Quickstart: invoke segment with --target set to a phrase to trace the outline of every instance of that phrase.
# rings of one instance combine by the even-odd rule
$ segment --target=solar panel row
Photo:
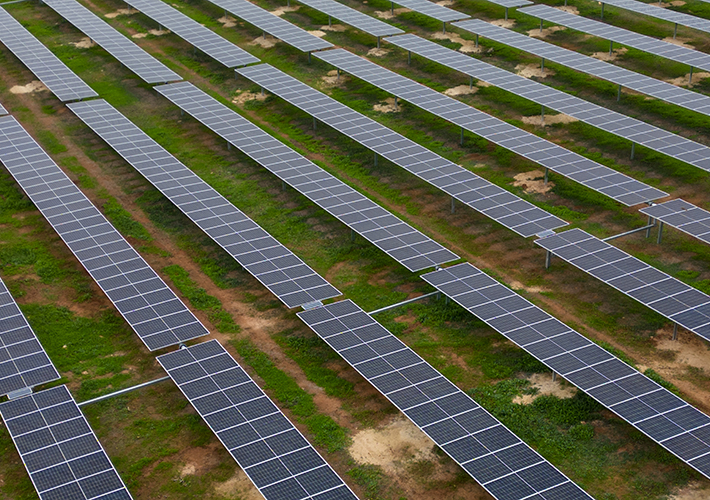
[[[0,7],[0,42],[6,46],[23,64],[29,68],[56,97],[62,101],[68,101],[97,96],[96,92],[78,77],[62,62],[4,9]]]
[[[8,112],[0,103],[0,116],[7,114]]]
[[[57,500],[61,499],[82,500],[98,499],[105,500],[128,500],[132,498],[66,386],[62,385],[0,404],[0,413],[41,500]]]
[[[710,97],[614,65],[549,43],[502,28],[480,20],[467,20],[453,24],[457,27],[492,40],[556,63],[611,82],[630,89],[682,107],[690,110],[710,116]]]
[[[0,396],[59,379],[60,376],[41,345],[29,324],[2,280],[0,278]]]
[[[621,203],[630,206],[667,196],[666,193],[631,178],[564,148],[471,107],[466,104],[431,89],[342,49],[317,53],[317,57],[343,70],[444,119],[476,134],[500,146],[612,198]]]
[[[592,498],[506,428],[496,419],[349,299],[298,313],[299,318],[340,355],[490,493],[499,500],[540,499],[561,499],[570,500]]]
[[[452,21],[465,19],[470,17],[469,15],[456,11],[435,3],[428,0],[397,0],[392,1],[392,5],[397,4],[422,14],[433,18],[444,23]]]
[[[182,78],[153,57],[75,0],[47,0],[45,3],[132,71],[147,83],[160,83],[181,80]]]
[[[490,2],[501,6],[506,8],[506,14],[508,8],[514,8],[527,5],[531,5],[533,2],[526,0],[487,0]]]
[[[460,166],[441,157],[410,140],[267,64],[263,64],[237,71],[292,104],[405,169],[506,227],[526,237],[541,233],[546,230],[566,226],[566,222],[500,188]]]
[[[641,121],[602,107],[530,79],[517,75],[420,37],[410,34],[387,38],[388,42],[477,79],[484,81],[537,103],[573,117],[600,129],[693,165],[704,170],[710,171],[710,148],[706,146]]]
[[[637,301],[707,340],[710,340],[710,296],[662,272],[619,249],[579,229],[573,229],[551,236],[536,240],[536,244]]]
[[[158,357],[158,361],[257,488],[267,500],[299,500],[308,498],[328,500],[357,500],[356,496],[294,426],[244,371],[229,353],[215,339],[194,346],[178,350]]]
[[[334,47],[331,43],[319,38],[304,30],[246,0],[209,0],[215,5],[255,26],[265,32],[304,52],[309,52]]]
[[[426,281],[483,321],[625,420],[655,441],[706,476],[710,477],[710,418],[650,379],[495,280],[468,263],[464,263],[421,276]]]
[[[127,242],[12,116],[0,118],[0,160],[78,259],[150,350],[158,349],[208,334],[206,329],[136,251]]]
[[[607,4],[637,13],[696,29],[702,31],[710,33],[710,20],[703,19],[692,15],[682,13],[633,0],[603,0],[602,5]]]
[[[424,269],[457,259],[456,255],[401,220],[271,136],[252,123],[189,83],[183,82],[155,88],[162,94],[178,106],[312,201],[412,271]]]
[[[69,105],[71,110],[201,229],[285,304],[291,308],[337,296],[341,293],[220,194],[104,100],[93,100]]]
[[[710,55],[701,52],[688,47],[670,43],[601,22],[589,19],[545,5],[538,4],[533,6],[520,9],[518,11],[547,21],[556,23],[578,31],[587,33],[640,50],[681,63],[687,64],[692,67],[710,70]]]
[[[231,68],[259,62],[259,59],[253,56],[209,29],[160,0],[128,0],[126,3],[149,17],[179,36],[192,45],[227,67]]]
[[[710,212],[696,206],[681,199],[675,199],[666,202],[641,209],[640,212],[653,218],[664,224],[667,224],[707,243],[710,243]]]
[[[404,33],[402,30],[382,21],[381,21],[333,0],[299,0],[299,2],[321,12],[341,21],[371,35],[378,37]]]

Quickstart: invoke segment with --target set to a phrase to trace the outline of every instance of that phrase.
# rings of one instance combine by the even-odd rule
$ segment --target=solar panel
[[[603,0],[602,5],[607,4],[637,13],[645,15],[702,31],[710,33],[710,20],[704,19],[691,15],[663,8],[633,0]]]
[[[209,0],[215,5],[255,26],[265,32],[304,52],[309,52],[334,47],[331,43],[316,36],[261,8],[246,0]]]
[[[2,280],[0,278],[0,396],[46,383],[61,378],[39,342],[35,334]]]
[[[300,319],[339,354],[493,496],[498,500],[541,499],[560,499],[571,500],[592,498],[511,432],[489,413],[350,300],[346,300],[298,313]]]
[[[0,103],[0,116],[3,115],[7,114],[8,112]]]
[[[706,243],[710,243],[710,212],[696,206],[681,199],[676,199],[641,209],[640,212],[653,218],[664,224],[667,224],[680,230]]]
[[[157,22],[179,36],[192,45],[227,67],[231,68],[259,62],[259,59],[253,56],[209,29],[160,0],[130,0],[126,3]]]
[[[710,97],[614,65],[525,35],[478,20],[467,20],[453,24],[457,27],[542,58],[613,83],[656,98],[663,101],[683,107],[690,110],[710,116]]]
[[[408,34],[389,38],[388,42],[477,79],[481,80],[542,105],[576,118],[583,122],[615,135],[621,137],[695,166],[704,170],[710,170],[710,149],[706,146],[641,121],[602,107],[530,79],[520,76],[414,35]]]
[[[710,418],[650,379],[495,280],[468,263],[464,263],[421,276],[426,281],[513,342],[652,439],[706,476],[710,477]]]
[[[333,0],[299,0],[299,2],[323,13],[355,28],[374,36],[378,37],[404,33],[404,31],[389,24],[374,18]]]
[[[46,0],[46,4],[136,74],[147,83],[160,83],[181,80],[182,78],[153,57],[75,0]]]
[[[215,339],[191,347],[178,350],[158,357],[158,361],[243,470],[267,500],[296,500],[307,499],[357,500],[356,496],[295,427]]]
[[[517,11],[568,27],[578,31],[587,33],[662,57],[698,68],[710,70],[710,55],[701,52],[690,48],[670,43],[601,22],[589,19],[541,4],[531,6]]]
[[[341,48],[316,54],[317,57],[343,70],[471,132],[536,163],[610,197],[621,203],[630,206],[667,196],[665,193],[512,125],[461,102],[384,68]]]
[[[566,226],[566,222],[474,174],[462,167],[439,156],[410,140],[267,64],[262,64],[243,69],[238,72],[294,105],[403,168],[504,226],[525,237],[531,236],[547,230]]]
[[[200,228],[286,305],[291,308],[341,295],[341,293],[220,194],[104,100],[93,100],[69,105],[70,109]]]
[[[579,229],[573,229],[551,236],[536,240],[536,244],[660,314],[665,317],[704,338],[710,341],[710,296],[662,272],[619,249]]]
[[[62,101],[68,101],[97,96],[95,92],[17,21],[4,9],[0,7],[0,41],[54,93],[56,97]]]
[[[150,350],[159,349],[201,336],[209,333],[174,293],[32,138],[12,116],[0,118],[0,160],[35,205]]]
[[[392,2],[393,4],[397,4],[422,14],[433,18],[444,23],[452,21],[465,19],[470,17],[469,15],[450,9],[427,0],[397,0]]]
[[[488,1],[506,8],[506,9],[510,8],[514,8],[522,6],[529,5],[533,4],[533,2],[526,0],[486,0]]]
[[[0,413],[41,500],[69,499],[74,500],[105,499],[110,500],[128,500],[132,498],[66,386],[62,385],[0,404]]]
[[[178,106],[312,201],[389,255],[409,270],[416,271],[458,259],[456,255],[387,211],[355,190],[268,134],[255,125],[220,103],[188,82],[155,87],[159,92]]]

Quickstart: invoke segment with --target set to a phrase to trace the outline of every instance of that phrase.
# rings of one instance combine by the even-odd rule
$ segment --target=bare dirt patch
[[[540,78],[544,78],[548,76],[552,76],[556,74],[556,72],[547,68],[543,70],[541,69],[540,65],[532,63],[527,64],[520,64],[515,67],[515,70],[517,74],[526,78],[536,77]]]
[[[435,3],[438,5],[447,7],[453,5],[454,1],[452,0],[442,0]]]
[[[688,84],[690,75],[689,73],[684,76],[672,79],[665,80],[673,85],[680,86],[684,86],[693,87],[702,80],[710,77],[710,72],[698,72],[693,74],[692,81],[690,84]]]
[[[230,499],[251,500],[260,500],[263,498],[251,481],[241,469],[238,469],[231,478],[221,483],[217,483],[214,488],[214,492],[221,497]]]
[[[83,37],[77,42],[70,42],[70,44],[77,48],[84,49],[93,48],[96,44],[88,37]]]
[[[334,25],[324,25],[320,27],[321,32],[322,31],[339,32],[343,32],[347,30],[348,28],[347,26],[340,24],[336,24]]]
[[[512,402],[516,404],[526,405],[530,404],[539,397],[545,395],[552,395],[562,399],[572,398],[577,392],[576,388],[570,386],[562,385],[560,378],[554,381],[550,373],[536,373],[527,378],[531,383],[531,386],[539,391],[535,394],[527,394],[516,396]]]
[[[570,13],[575,15],[579,15],[579,12],[577,7],[571,6],[557,6],[559,7],[554,7],[562,11]]]
[[[548,289],[543,287],[535,286],[526,286],[522,283],[518,281],[514,280],[509,282],[509,285],[515,290],[523,290],[530,293],[538,293],[551,291]]]
[[[132,35],[131,38],[135,39],[139,39],[147,37],[149,34],[155,36],[162,36],[171,33],[169,30],[160,30],[152,29],[145,33],[137,33]]]
[[[480,46],[476,47],[474,41],[467,40],[463,38],[459,35],[455,33],[451,33],[435,32],[432,36],[432,38],[437,39],[442,39],[450,41],[454,43],[460,44],[461,46],[458,50],[463,53],[481,53],[485,51],[491,49],[485,49]]]
[[[263,35],[258,37],[247,45],[256,45],[260,46],[264,48],[271,48],[281,41],[276,38],[269,35]]]
[[[410,9],[404,8],[397,8],[393,10],[379,11],[375,11],[375,15],[379,18],[388,20],[393,18],[398,15],[402,13],[410,12]]]
[[[266,94],[256,93],[247,91],[243,91],[235,95],[232,99],[232,103],[242,106],[247,102],[252,100],[263,101],[268,97]]]
[[[324,31],[320,30],[310,30],[307,32],[319,38],[323,38],[326,34]]]
[[[707,369],[710,371],[710,352],[704,342],[698,337],[694,335],[683,336],[679,336],[679,340],[673,341],[672,336],[668,335],[665,331],[661,330],[657,336],[656,347],[659,350],[675,352],[675,357],[672,363],[674,365],[688,365],[696,368]]]
[[[132,15],[137,13],[138,11],[133,10],[129,8],[125,9],[119,9],[113,12],[105,14],[104,17],[111,19],[113,19],[119,16],[124,15]]]
[[[31,93],[48,91],[49,89],[43,84],[40,81],[36,80],[24,85],[16,85],[10,88],[10,92],[14,94],[26,94]]]
[[[593,53],[591,56],[597,59],[604,61],[613,61],[617,59],[621,55],[625,54],[629,49],[622,47],[617,49],[613,49],[610,54],[609,51],[597,52]]]
[[[476,87],[471,87],[465,84],[461,85],[447,89],[444,92],[445,95],[452,96],[468,95],[476,93],[479,89]]]
[[[513,186],[522,187],[525,192],[530,193],[536,193],[543,194],[549,192],[554,186],[553,182],[544,183],[544,173],[540,169],[518,174],[514,178]]]
[[[687,38],[675,37],[677,38],[669,37],[665,37],[662,41],[690,49],[696,49],[691,43],[691,39]]]
[[[375,47],[371,49],[367,52],[367,56],[382,57],[383,57],[389,54],[390,52],[389,50]]]
[[[532,37],[539,38],[545,38],[553,33],[567,29],[563,26],[555,25],[557,26],[552,26],[548,28],[544,28],[541,30],[538,28],[533,29],[528,31],[527,34]]]
[[[350,78],[346,75],[342,75],[338,76],[338,70],[330,70],[326,75],[321,78],[323,82],[325,87],[341,87],[348,82]]]
[[[235,18],[228,16],[224,16],[222,17],[217,19],[217,21],[221,23],[225,28],[229,28],[233,27],[237,25],[237,21]]]
[[[569,123],[578,121],[577,119],[568,115],[560,113],[555,115],[549,115],[545,116],[543,121],[542,115],[524,116],[522,117],[522,121],[527,124],[542,126],[554,124],[559,123]]]
[[[686,5],[686,2],[682,0],[673,0],[673,1],[666,3],[660,2],[662,3],[654,3],[654,6],[655,5],[662,8],[666,8],[670,6],[681,6]]]
[[[516,21],[513,19],[500,19],[496,20],[490,21],[490,23],[496,26],[502,27],[505,28],[511,28],[515,25]]]
[[[285,13],[290,12],[294,12],[300,9],[300,5],[297,5],[293,6],[288,6],[280,7],[270,12],[273,14],[280,17],[284,15]]]
[[[668,497],[668,500],[706,500],[710,496],[710,492],[706,486],[699,482],[693,482]]]
[[[395,99],[391,97],[386,99],[383,103],[376,104],[373,106],[373,110],[383,113],[397,113],[401,112],[401,105],[395,103]]]

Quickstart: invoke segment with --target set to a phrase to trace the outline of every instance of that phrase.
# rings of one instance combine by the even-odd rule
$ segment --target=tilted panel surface
[[[187,42],[229,68],[251,64],[260,60],[231,42],[172,7],[161,0],[130,0],[126,3],[148,16],[182,38]]]
[[[634,0],[604,0],[603,3],[634,12],[681,25],[693,28],[702,31],[710,33],[710,20],[679,12]]]
[[[11,115],[0,119],[0,160],[35,205],[150,350],[155,350],[208,334],[206,329],[136,251],[128,243],[103,215],[42,149]]]
[[[640,212],[678,229],[686,233],[707,243],[710,243],[710,212],[694,205],[681,199],[677,199],[641,209]]]
[[[494,143],[515,153],[629,206],[665,197],[666,193],[631,178],[494,117],[369,61],[341,48],[319,53],[317,57],[359,78]]]
[[[478,20],[467,20],[453,24],[457,27],[542,58],[573,69],[599,78],[678,106],[710,116],[710,97],[626,69],[525,35]]]
[[[619,249],[579,229],[573,229],[549,237],[536,240],[536,244],[637,301],[707,340],[710,340],[710,296],[662,272]]]
[[[47,0],[45,3],[70,23],[85,34],[147,83],[160,83],[181,80],[182,78],[153,57],[75,0]]]
[[[547,230],[566,226],[566,222],[474,174],[466,169],[445,159],[410,140],[267,64],[262,64],[239,70],[241,74],[368,148],[499,223],[525,237],[531,236]]]
[[[356,496],[295,427],[271,401],[219,342],[212,340],[191,347],[178,350],[158,357],[158,361],[246,474],[267,500],[299,500],[304,499],[357,500]]]
[[[542,105],[573,117],[600,129],[688,163],[705,170],[710,170],[710,148],[686,138],[584,100],[538,82],[515,74],[417,36],[408,34],[389,38],[388,42],[477,79],[481,80]]]
[[[217,101],[191,84],[185,82],[157,87],[158,91],[185,111],[312,201],[413,272],[457,259],[456,255],[400,219],[268,134],[252,123]]]
[[[538,4],[518,10],[518,11],[544,20],[562,25],[578,31],[587,33],[653,54],[698,68],[710,70],[710,55],[687,47],[663,41],[658,39],[577,15],[542,4]]]
[[[0,396],[16,391],[56,380],[61,377],[47,355],[25,317],[4,283],[0,278]]]
[[[423,275],[423,279],[523,349],[671,452],[706,476],[710,476],[710,418],[672,393],[492,278],[468,263],[464,263]]]
[[[246,0],[209,0],[215,5],[255,26],[263,31],[304,52],[309,52],[334,47],[331,43],[317,37],[306,31]]]
[[[97,96],[96,92],[75,74],[60,60],[4,9],[0,7],[0,42],[6,46],[29,70],[37,76],[48,89],[61,101],[68,101]]]
[[[9,113],[8,112],[0,103],[0,115],[4,115]]]
[[[490,493],[499,500],[548,500],[561,499],[572,500],[592,498],[511,432],[489,413],[350,300],[346,300],[298,313],[299,318],[340,355]]]
[[[94,100],[69,105],[70,109],[199,227],[285,304],[292,308],[316,301],[339,296],[340,292],[326,281],[289,250],[276,240],[214,189],[104,100]]]
[[[0,413],[41,500],[89,500],[93,499],[110,500],[128,500],[132,498],[66,386],[62,385],[0,404]]]
[[[402,30],[338,2],[334,0],[299,0],[300,3],[326,14],[344,23],[352,26],[371,35],[378,37],[404,33]]]
[[[404,7],[433,18],[442,22],[447,22],[469,18],[470,16],[461,12],[442,6],[428,0],[396,0],[393,3]]]
[[[533,4],[533,2],[526,0],[486,0],[490,2],[506,8],[514,8]]]

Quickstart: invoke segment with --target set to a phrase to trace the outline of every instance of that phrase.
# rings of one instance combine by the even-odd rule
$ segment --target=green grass
[[[108,199],[102,206],[103,212],[116,229],[125,236],[148,242],[152,241],[152,238],[147,230],[137,221],[131,215],[118,201],[104,193],[102,197]]]

